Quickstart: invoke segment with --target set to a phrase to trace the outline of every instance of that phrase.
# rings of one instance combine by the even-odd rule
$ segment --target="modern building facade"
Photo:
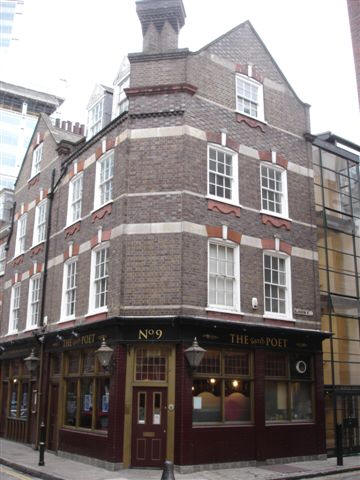
[[[63,102],[63,99],[46,93],[37,91],[0,81],[0,129],[1,133],[0,138],[0,189],[5,188],[13,189],[25,153],[37,122],[39,113],[43,112],[50,116]]]
[[[89,139],[54,128],[44,114],[39,119],[16,184],[16,208],[4,278],[3,315],[1,325],[1,436],[36,444],[39,422],[46,422],[48,448],[64,455],[95,459],[109,468],[161,466],[166,457],[185,472],[211,464],[240,464],[271,459],[321,457],[325,452],[322,341],[328,334],[321,332],[316,224],[311,146],[303,136],[309,129],[309,107],[299,99],[248,20],[196,52],[178,48],[178,34],[186,19],[182,0],[148,0],[135,2],[145,39],[142,53],[129,54],[130,78],[120,74],[118,84],[129,81],[129,87],[124,89],[128,103],[121,113]],[[200,365],[192,369],[187,359],[189,348],[196,351],[195,337],[205,352]],[[105,369],[99,362],[99,354],[110,347],[113,359]],[[29,372],[25,366],[30,361],[36,368]]]
[[[16,36],[17,36],[19,24],[19,19],[22,14],[24,4],[24,0],[1,0],[0,5],[0,50],[9,48],[14,40],[17,40]]]
[[[352,41],[355,67],[357,84],[358,94],[359,108],[360,106],[360,3],[356,0],[347,0],[349,19]]]
[[[359,285],[360,227],[360,184],[359,171],[360,147],[328,132],[321,135],[308,136],[314,147],[314,171],[316,214],[318,225],[318,243],[320,288],[322,312],[322,329],[333,333],[332,337],[324,342],[324,368],[327,451],[332,454],[336,449],[335,437],[335,425],[343,425],[343,446],[346,453],[360,452],[359,424],[360,402],[360,351],[359,306],[360,296]]]

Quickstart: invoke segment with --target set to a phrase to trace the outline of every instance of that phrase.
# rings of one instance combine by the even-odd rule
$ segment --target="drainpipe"
[[[47,225],[45,241],[44,267],[43,274],[43,280],[41,292],[41,299],[39,319],[39,328],[44,329],[44,317],[45,303],[47,279],[49,248],[49,242],[51,230],[51,222],[52,206],[54,194],[55,172],[53,168],[51,180],[51,187],[48,195],[49,203],[47,221]],[[36,424],[36,432],[35,447],[37,450],[39,443],[41,422],[44,421],[43,417],[43,387],[44,365],[44,338],[40,344],[40,366],[38,384],[38,406]]]

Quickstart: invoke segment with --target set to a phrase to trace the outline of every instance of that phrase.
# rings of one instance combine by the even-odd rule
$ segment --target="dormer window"
[[[263,85],[252,78],[242,75],[236,75],[236,108],[238,112],[257,119],[264,122],[264,113],[263,90]]]
[[[89,138],[92,137],[101,130],[102,126],[103,110],[103,100],[101,100],[95,104],[89,111],[88,130],[89,128]]]
[[[40,171],[40,165],[42,157],[42,155],[43,143],[40,143],[34,150],[33,152],[32,163],[31,177],[33,177],[39,173]]]

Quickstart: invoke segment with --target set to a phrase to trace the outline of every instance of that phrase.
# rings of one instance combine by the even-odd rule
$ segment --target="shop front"
[[[40,407],[39,417],[46,420],[47,448],[60,454],[93,462],[114,469],[125,467],[161,467],[166,458],[172,461],[184,472],[210,464],[240,464],[251,461],[264,461],[271,458],[314,457],[325,454],[321,343],[323,335],[319,332],[189,319],[134,320],[120,320],[104,326],[65,331],[60,335],[47,334],[44,346],[44,402],[36,404],[36,378],[25,372],[20,362],[28,350],[15,360],[2,361],[2,435],[19,441],[35,443],[35,425],[32,418]],[[185,353],[193,343],[195,336],[205,354],[197,368],[191,367]],[[99,347],[103,339],[112,351],[110,363],[103,368],[98,359]],[[12,427],[15,421],[25,423],[26,427]],[[14,435],[15,430],[23,433]]]

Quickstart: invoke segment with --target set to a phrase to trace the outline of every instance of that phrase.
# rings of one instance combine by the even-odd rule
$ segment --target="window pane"
[[[101,430],[108,430],[109,401],[110,381],[109,378],[98,378],[97,381],[97,406],[96,425],[96,429]]]
[[[12,383],[11,389],[10,406],[10,417],[16,417],[17,415],[18,394],[18,383]]]
[[[76,426],[76,422],[77,400],[77,380],[68,380],[67,383],[66,401],[65,420],[65,425]]]
[[[81,395],[80,400],[81,404],[80,415],[80,427],[87,428],[91,428],[92,426],[93,399],[93,379],[83,378],[81,381]]]
[[[209,374],[220,374],[220,353],[219,351],[215,351],[207,350],[197,370],[198,373]]]
[[[221,380],[217,379],[212,379],[195,379],[193,383],[193,422],[217,422],[222,421],[221,406]]]
[[[312,387],[310,383],[304,382],[296,382],[291,384],[291,420],[310,420],[313,418],[312,405]]]
[[[80,358],[79,353],[77,352],[69,352],[68,355],[68,373],[71,374],[75,374],[79,372]]]
[[[265,375],[269,377],[285,377],[287,374],[287,359],[286,355],[271,353],[266,354],[265,369]]]
[[[22,383],[21,401],[20,406],[20,418],[26,419],[28,416],[28,387],[29,387],[28,383]]]
[[[287,392],[287,382],[267,381],[266,384],[265,397],[266,419],[268,421],[279,421],[288,419],[287,410],[288,395]]]
[[[164,381],[166,380],[167,366],[167,352],[160,349],[138,349],[136,353],[136,365],[135,380],[151,380]]]
[[[251,419],[250,385],[249,381],[239,379],[225,380],[225,421],[250,421]]]
[[[242,375],[249,375],[249,353],[226,353],[225,356],[225,374]]]

